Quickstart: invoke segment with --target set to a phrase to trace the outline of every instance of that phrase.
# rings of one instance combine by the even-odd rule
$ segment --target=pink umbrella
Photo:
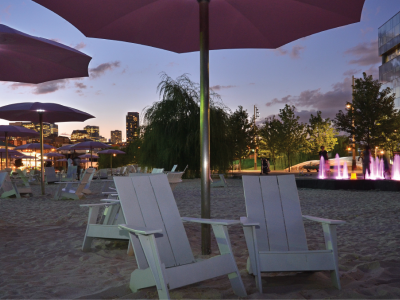
[[[9,136],[16,137],[21,137],[36,136],[40,135],[36,131],[20,126],[4,125],[0,125],[0,137],[4,136],[5,141],[6,157],[6,167],[8,167],[8,138]]]
[[[98,158],[98,156],[94,154],[93,155],[89,154],[86,154],[78,156],[81,158]]]
[[[118,40],[146,45],[180,53],[196,51],[200,50],[200,106],[201,206],[201,218],[210,218],[210,130],[209,107],[209,50],[247,48],[277,48],[294,40],[329,29],[360,21],[364,0],[211,0],[170,0],[166,1],[148,0],[118,0],[67,0],[33,0],[63,17],[75,26],[84,34],[89,37]],[[202,224],[202,254],[211,254],[211,240],[210,225]]]
[[[15,150],[23,150],[21,151],[28,150],[36,150],[41,149],[41,144],[39,143],[29,143],[31,144],[27,144],[19,146],[16,147]],[[56,148],[52,146],[47,144],[43,144],[43,149],[45,150],[49,150],[54,149]]]
[[[86,120],[94,117],[94,116],[79,110],[58,104],[54,103],[27,102],[23,103],[12,104],[0,107],[0,118],[2,118],[11,121],[29,121],[37,123],[40,123],[40,144],[43,144],[43,122],[53,123],[58,122],[74,122],[78,121],[82,122]],[[45,191],[44,176],[44,172],[42,172],[41,183],[42,194],[44,195]],[[41,170],[44,166],[43,161],[41,161]],[[41,148],[41,155],[43,158],[43,148]]]
[[[117,155],[118,154],[126,154],[126,153],[120,150],[114,149],[106,149],[108,150],[103,150],[98,152],[98,154],[110,154],[110,162],[111,174],[113,174],[112,171],[112,157]]]
[[[77,149],[86,150],[90,150],[91,155],[89,156],[92,158],[92,149],[99,148],[110,148],[111,146],[100,142],[90,141],[85,141],[87,142],[82,142],[74,145],[69,149],[73,150]],[[92,159],[91,160],[91,168],[92,166]]]
[[[58,79],[84,77],[88,77],[88,67],[91,57],[72,48],[56,42],[42,38],[36,37],[26,34],[4,25],[0,25],[0,41],[1,47],[0,58],[0,81],[9,81],[29,83],[40,83]]]

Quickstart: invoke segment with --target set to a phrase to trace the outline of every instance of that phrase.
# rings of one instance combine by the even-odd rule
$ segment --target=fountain
[[[399,155],[395,155],[393,162],[392,171],[392,180],[400,180],[400,157]]]
[[[321,156],[320,160],[319,169],[319,173],[318,178],[320,179],[324,179],[326,178],[325,173],[326,175],[325,170],[325,161],[323,157]]]
[[[349,179],[349,177],[347,163],[345,160],[343,164],[342,174],[342,178],[345,179]]]

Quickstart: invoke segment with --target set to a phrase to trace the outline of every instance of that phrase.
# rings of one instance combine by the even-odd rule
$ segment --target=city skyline
[[[346,102],[351,100],[351,76],[361,77],[363,70],[378,80],[378,68],[381,62],[378,52],[378,28],[395,15],[400,9],[399,1],[394,0],[366,0],[361,22],[316,34],[293,42],[278,49],[252,50],[219,50],[210,52],[210,85],[214,91],[220,94],[224,103],[233,111],[241,104],[252,115],[254,104],[260,109],[259,123],[272,114],[277,114],[286,103],[295,105],[303,122],[308,120],[310,114],[321,109],[323,117],[333,117],[339,109],[343,109]],[[70,136],[72,130],[94,124],[101,124],[102,135],[109,140],[111,131],[117,129],[122,131],[122,139],[126,140],[125,127],[125,117],[127,112],[132,111],[143,113],[144,109],[160,99],[156,88],[160,80],[160,73],[165,72],[174,79],[187,72],[193,82],[199,82],[199,53],[178,54],[145,46],[115,41],[87,38],[68,22],[34,2],[23,0],[0,0],[0,23],[4,24],[26,33],[58,41],[75,48],[93,57],[89,68],[90,78],[60,80],[37,85],[0,82],[0,95],[3,105],[19,102],[54,102],[73,107],[92,114],[97,118],[81,123],[56,123],[59,127],[59,135]],[[0,120],[0,124],[9,124],[4,120]]]

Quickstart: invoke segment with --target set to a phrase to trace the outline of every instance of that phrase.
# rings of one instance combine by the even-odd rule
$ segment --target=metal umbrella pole
[[[199,0],[200,26],[200,108],[200,148],[201,184],[201,217],[207,219],[211,218],[210,207],[210,117],[209,94],[209,0]],[[202,241],[201,246],[203,255],[211,254],[211,226],[208,224],[201,224],[201,231]]]
[[[44,153],[43,138],[43,110],[37,110],[39,115],[40,131],[40,148],[41,162],[40,167],[41,165],[41,187],[42,195],[45,195],[44,175],[44,168],[43,151]]]

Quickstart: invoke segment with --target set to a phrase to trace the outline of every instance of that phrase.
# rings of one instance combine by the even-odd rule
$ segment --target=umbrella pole
[[[211,217],[210,210],[210,124],[209,91],[209,0],[198,0],[199,4],[200,22],[200,100],[200,156],[201,186],[201,218],[209,219]],[[201,242],[202,254],[205,255],[211,254],[211,226],[208,224],[201,224]]]
[[[112,165],[112,156],[113,156],[111,153],[110,158],[110,164],[111,174],[111,178],[113,176]]]
[[[7,132],[5,132],[5,140],[6,156],[6,168],[8,168],[8,141]]]
[[[90,148],[91,152],[91,169],[92,167],[92,147]]]
[[[2,153],[0,153],[1,157],[1,169],[0,170],[2,170]]]
[[[40,145],[41,163],[41,187],[42,195],[45,195],[44,176],[44,169],[43,152],[44,152],[43,145],[43,113],[39,111],[40,132]]]

